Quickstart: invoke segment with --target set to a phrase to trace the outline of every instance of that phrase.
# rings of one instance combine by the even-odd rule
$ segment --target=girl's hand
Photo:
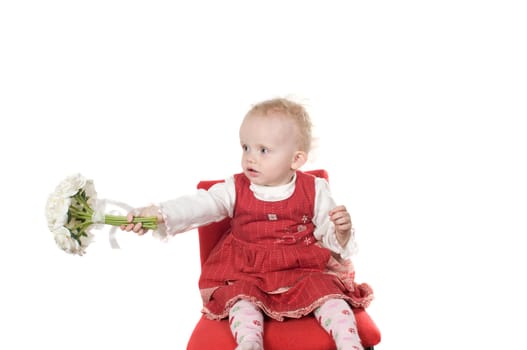
[[[147,207],[139,208],[135,209],[128,213],[127,217],[129,224],[120,226],[121,230],[129,232],[132,231],[139,235],[143,235],[149,230],[143,228],[141,223],[133,224],[133,220],[135,216],[142,217],[157,217],[157,223],[159,224],[164,222],[163,218],[159,211],[159,207],[155,205],[151,205]]]
[[[349,240],[351,236],[352,228],[352,224],[350,215],[347,210],[346,207],[341,205],[336,207],[329,212],[330,219],[333,223],[335,227],[335,231],[337,240],[342,247],[345,247]]]

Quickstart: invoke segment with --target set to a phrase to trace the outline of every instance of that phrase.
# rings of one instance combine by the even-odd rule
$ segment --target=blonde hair
[[[246,116],[258,114],[261,115],[266,115],[272,112],[281,114],[292,119],[298,127],[299,133],[299,146],[302,151],[308,152],[311,150],[312,142],[312,124],[311,119],[304,106],[299,103],[293,101],[285,98],[274,98],[272,99],[266,100],[253,105],[251,109],[247,112]]]

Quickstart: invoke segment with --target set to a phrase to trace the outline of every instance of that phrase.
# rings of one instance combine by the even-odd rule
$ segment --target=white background
[[[335,197],[351,211],[361,249],[355,260],[358,281],[371,283],[377,295],[369,311],[384,335],[378,349],[462,349],[527,348],[524,332],[526,308],[524,280],[527,195],[526,142],[526,14],[519,1],[392,1],[342,2],[244,1],[193,2],[104,0],[100,1],[3,1],[0,6],[1,215],[3,225],[0,244],[0,349],[52,348],[57,349],[183,349],[200,314],[198,245],[195,230],[178,236],[166,244],[118,231],[121,250],[110,249],[107,230],[97,231],[97,240],[83,257],[70,256],[57,249],[45,223],[44,206],[48,195],[65,176],[78,172],[94,180],[99,196],[139,206],[192,192],[200,179],[219,179],[239,171],[238,125],[251,104],[270,97],[292,96],[305,103],[315,122],[319,145],[306,169],[327,168]]]

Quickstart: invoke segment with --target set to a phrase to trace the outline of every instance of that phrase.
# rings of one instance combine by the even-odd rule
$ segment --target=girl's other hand
[[[348,242],[351,236],[352,226],[351,217],[347,210],[345,206],[341,205],[336,207],[329,212],[330,219],[333,223],[335,227],[335,231],[337,239],[340,245],[344,247]]]

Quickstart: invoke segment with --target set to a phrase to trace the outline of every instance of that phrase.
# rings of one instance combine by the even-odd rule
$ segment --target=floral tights
[[[333,338],[336,344],[338,350],[363,350],[358,333],[355,318],[353,312],[347,302],[341,299],[330,299],[314,311],[314,313],[318,321],[321,325]]]
[[[349,305],[343,299],[330,299],[314,311],[315,316],[320,324],[333,338],[336,344],[338,350],[363,350],[357,330],[356,321],[353,313]],[[234,336],[238,346],[236,350],[263,350],[263,313],[252,303],[245,300],[239,300],[231,309],[229,315],[229,320],[231,331]]]
[[[246,300],[239,300],[231,309],[229,313],[229,322],[232,334],[233,334],[238,345],[237,350],[263,350],[263,315],[259,308],[252,303]]]

